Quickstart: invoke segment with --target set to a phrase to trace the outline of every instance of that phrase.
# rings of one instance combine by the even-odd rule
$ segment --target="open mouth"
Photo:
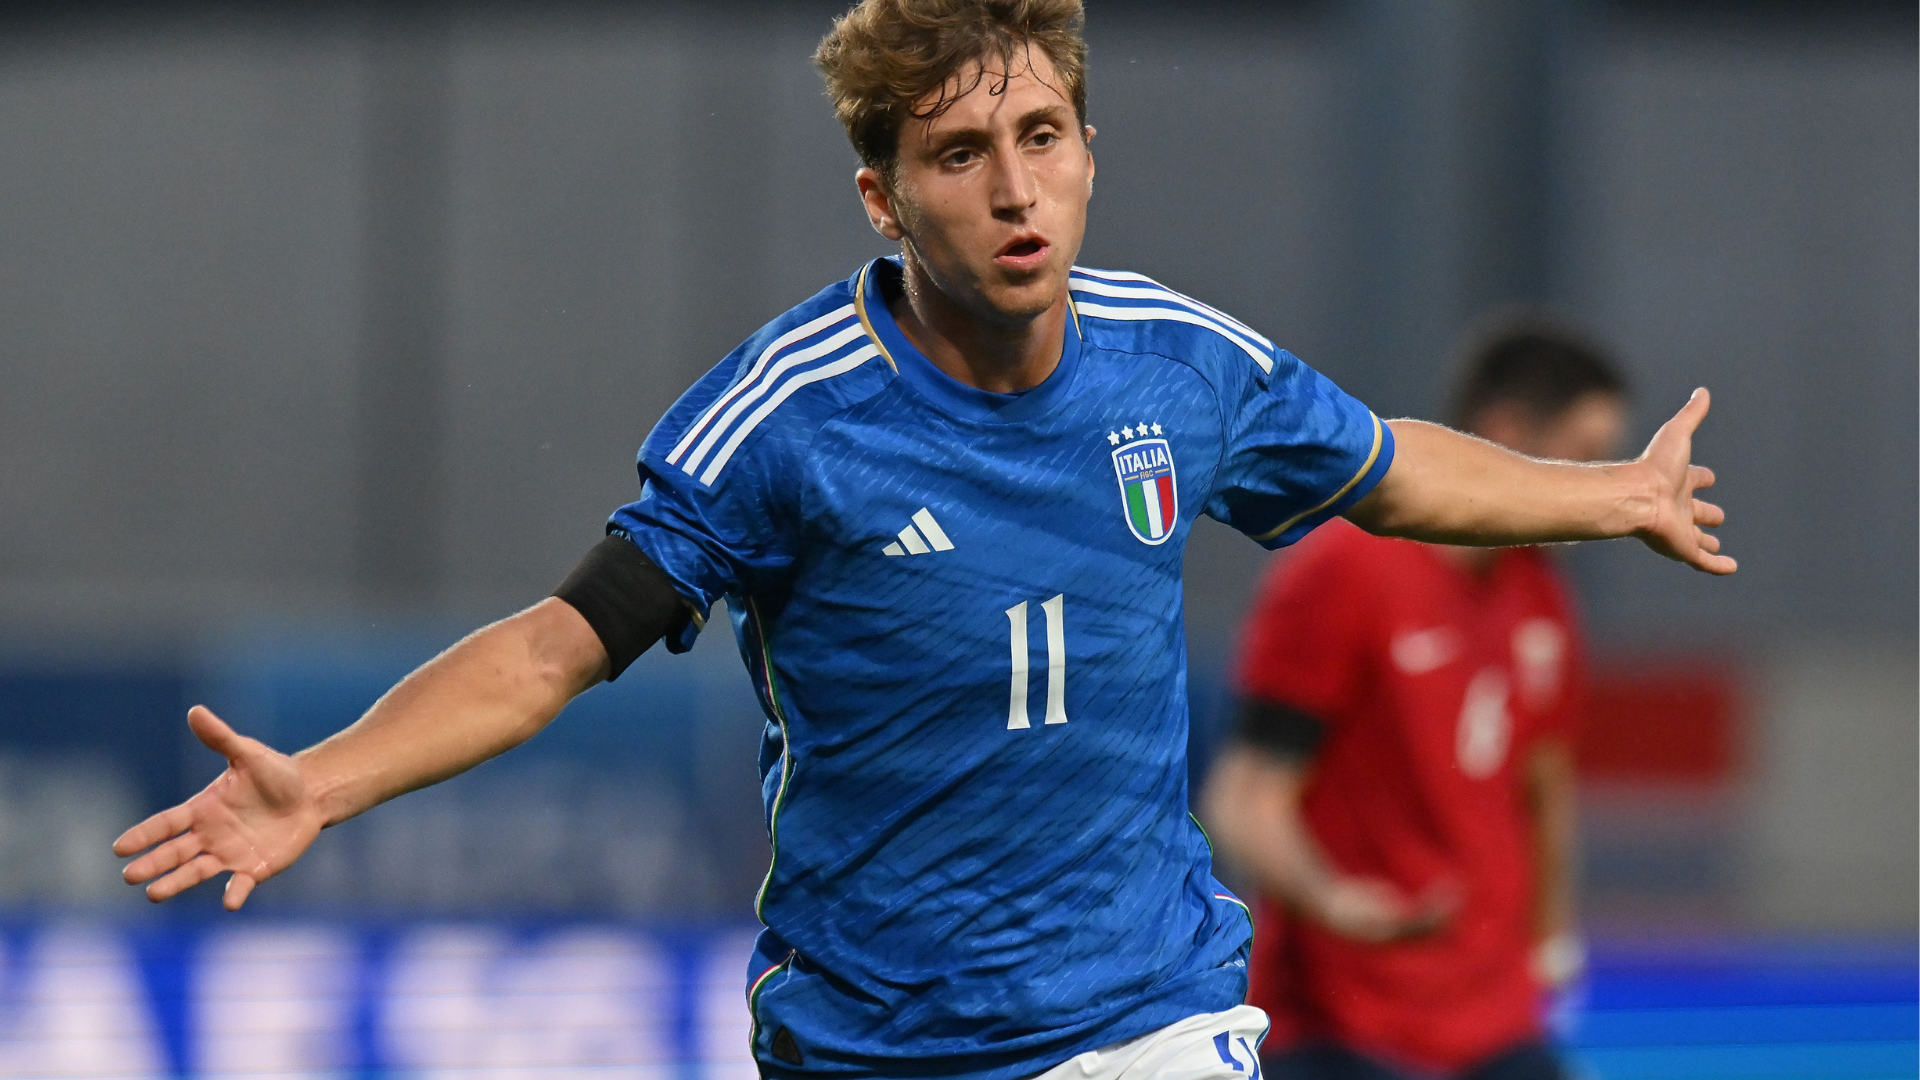
[[[996,256],[996,261],[1022,269],[1028,269],[1038,265],[1043,259],[1048,249],[1048,244],[1042,237],[1028,235],[1016,238],[1002,249]]]

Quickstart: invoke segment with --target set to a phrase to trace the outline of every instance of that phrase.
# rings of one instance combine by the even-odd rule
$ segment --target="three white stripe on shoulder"
[[[752,430],[799,388],[851,370],[879,353],[871,343],[833,362],[796,373],[796,369],[846,347],[865,333],[851,302],[780,335],[763,350],[747,374],[724,393],[689,427],[666,458],[689,476],[700,472],[701,482],[711,484]],[[825,333],[827,337],[799,349],[790,348]]]

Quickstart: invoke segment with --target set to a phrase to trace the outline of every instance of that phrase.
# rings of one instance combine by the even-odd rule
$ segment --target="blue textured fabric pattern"
[[[1186,673],[1180,573],[1193,514],[1203,511],[1274,547],[1291,542],[1367,493],[1392,461],[1391,434],[1364,406],[1239,322],[1136,275],[1076,270],[1062,362],[1043,384],[1017,396],[986,393],[950,379],[910,346],[887,312],[901,273],[897,260],[880,259],[767,325],[688,391],[650,435],[640,453],[641,499],[615,513],[608,527],[637,543],[702,614],[723,595],[768,720],[760,760],[774,858],[757,903],[765,928],[749,975],[755,1054],[766,1076],[1013,1078],[1243,999],[1251,926],[1243,905],[1212,879],[1210,847],[1188,814]]]

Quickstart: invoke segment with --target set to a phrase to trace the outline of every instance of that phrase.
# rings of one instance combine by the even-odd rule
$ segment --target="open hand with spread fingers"
[[[222,899],[227,910],[238,910],[256,885],[292,864],[317,836],[325,820],[297,761],[257,740],[241,736],[202,705],[187,714],[190,728],[205,745],[227,758],[228,768],[210,785],[184,803],[150,817],[121,835],[113,845],[114,854],[124,857],[146,851],[122,870],[129,884],[147,883],[148,899],[160,903],[222,872],[232,873]]]
[[[1655,552],[1712,574],[1725,575],[1737,571],[1737,561],[1720,553],[1720,539],[1705,529],[1723,524],[1726,516],[1721,507],[1697,498],[1697,492],[1715,484],[1713,470],[1691,463],[1693,436],[1710,409],[1710,394],[1704,387],[1696,389],[1684,407],[1658,430],[1636,464],[1645,467],[1654,482],[1653,504],[1648,520],[1635,533]]]

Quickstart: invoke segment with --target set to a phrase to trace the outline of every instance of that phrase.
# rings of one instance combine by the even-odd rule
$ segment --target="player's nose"
[[[998,154],[994,159],[991,191],[992,207],[997,216],[1016,217],[1023,214],[1034,205],[1038,197],[1038,185],[1030,169],[1018,154]]]

